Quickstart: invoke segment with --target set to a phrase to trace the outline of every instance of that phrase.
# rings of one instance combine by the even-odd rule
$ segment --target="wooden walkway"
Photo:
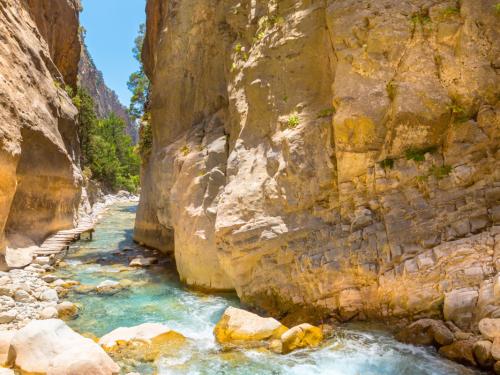
[[[60,231],[46,239],[42,245],[38,249],[34,251],[34,256],[50,256],[54,255],[56,257],[61,254],[67,252],[71,243],[80,239],[83,234],[88,234],[91,240],[95,223],[89,218],[83,218],[77,227],[73,229],[65,230]]]

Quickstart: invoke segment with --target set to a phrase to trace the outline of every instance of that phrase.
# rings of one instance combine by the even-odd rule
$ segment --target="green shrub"
[[[432,175],[438,179],[440,179],[444,178],[450,174],[452,170],[452,167],[448,165],[438,166],[433,165],[430,170],[431,175]]]
[[[138,148],[140,155],[144,158],[148,158],[151,153],[153,140],[152,129],[149,120],[149,116],[143,116],[144,119],[139,130],[139,137]]]
[[[430,147],[418,148],[410,148],[405,151],[405,155],[407,160],[413,160],[417,162],[421,162],[425,160],[425,154],[429,153],[433,153],[437,151],[437,146],[428,146]]]
[[[299,116],[295,113],[291,115],[290,115],[287,121],[287,128],[291,128],[291,129],[295,128],[299,125],[300,121]]]
[[[394,165],[394,159],[390,158],[387,158],[379,162],[380,167],[384,169],[393,169]]]
[[[449,111],[450,111],[452,116],[452,120],[455,122],[460,122],[458,123],[469,121],[470,117],[467,112],[466,109],[459,105],[457,102],[453,101],[448,107]]]
[[[414,26],[419,25],[423,26],[431,22],[431,21],[430,17],[426,14],[420,13],[416,13],[412,15],[410,19]]]
[[[500,15],[500,3],[497,3],[494,7],[497,14],[498,15]]]
[[[334,115],[336,113],[335,108],[331,107],[333,108],[328,108],[324,109],[319,112],[317,117],[320,118],[330,117]]]

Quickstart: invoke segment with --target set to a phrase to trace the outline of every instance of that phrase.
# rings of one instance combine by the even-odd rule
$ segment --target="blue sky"
[[[140,24],[145,22],[145,0],[83,0],[83,12],[80,18],[81,24],[86,28],[86,44],[98,69],[102,71],[107,85],[116,92],[123,104],[128,107],[131,94],[126,85],[129,75],[138,69],[138,64],[132,56],[132,49]]]

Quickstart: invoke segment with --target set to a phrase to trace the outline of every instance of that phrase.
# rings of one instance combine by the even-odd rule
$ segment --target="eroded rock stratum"
[[[39,243],[49,234],[61,229],[73,226],[74,214],[79,202],[81,177],[78,166],[79,151],[76,122],[77,111],[65,90],[66,86],[76,88],[77,73],[80,50],[78,12],[79,3],[75,0],[52,1],[48,0],[0,0],[0,91],[0,256],[6,246],[23,247]]]
[[[149,0],[146,42],[143,53],[147,73],[152,81],[151,114],[154,139],[152,153],[144,165],[142,197],[134,235],[138,241],[174,253],[181,277],[190,285],[212,289],[235,289],[244,302],[264,308],[280,317],[308,310],[310,315],[349,318],[443,316],[465,330],[485,316],[500,316],[500,228],[500,189],[499,172],[500,108],[499,99],[500,37],[499,16],[493,0],[436,1],[322,0],[313,1]]]

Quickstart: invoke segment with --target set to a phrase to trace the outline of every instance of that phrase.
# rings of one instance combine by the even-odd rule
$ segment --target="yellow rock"
[[[181,334],[164,325],[156,323],[146,323],[133,327],[122,327],[115,330],[102,337],[98,343],[108,352],[123,358],[147,361],[153,361],[157,359],[159,355],[170,354],[175,354],[178,350],[186,341],[185,337]]]
[[[278,321],[272,318],[263,318],[250,312],[240,309],[228,307],[214,329],[214,334],[218,343],[224,344],[228,343],[240,345],[244,345],[266,340],[279,339],[283,333],[288,329]]]
[[[321,329],[312,325],[305,323],[294,327],[285,332],[281,337],[282,346],[282,350],[285,354],[297,349],[309,347],[310,348],[314,348],[319,346],[323,339],[323,334]]]

